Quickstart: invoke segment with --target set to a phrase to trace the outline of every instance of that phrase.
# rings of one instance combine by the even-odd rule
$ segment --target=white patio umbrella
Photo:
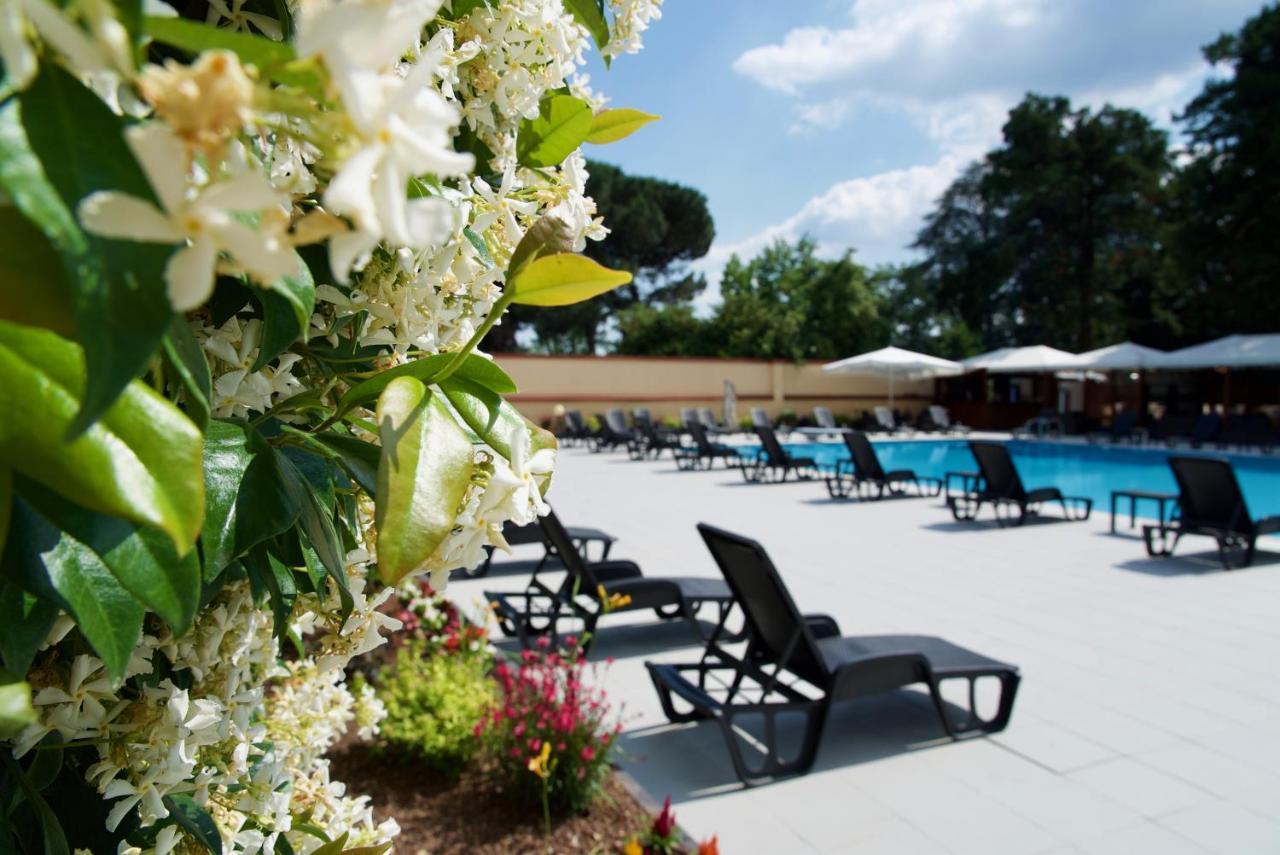
[[[891,346],[823,365],[824,372],[853,374],[887,376],[889,383],[889,403],[893,407],[895,378],[901,376],[907,379],[921,379],[929,377],[951,376],[963,373],[963,367],[958,363],[929,355]]]
[[[1280,333],[1252,335],[1231,335],[1205,343],[1172,352],[1164,356],[1158,367],[1170,369],[1280,367]]]
[[[961,364],[966,371],[984,370],[990,373],[1035,373],[1078,369],[1082,367],[1079,363],[1075,354],[1042,345],[1022,347],[1006,347],[963,360]]]
[[[1075,359],[1075,367],[1104,371],[1140,371],[1163,367],[1168,356],[1167,352],[1127,341],[1079,354]]]

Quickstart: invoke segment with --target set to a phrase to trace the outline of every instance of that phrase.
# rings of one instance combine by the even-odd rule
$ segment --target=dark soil
[[[402,828],[394,849],[403,855],[449,855],[456,852],[471,855],[503,855],[553,852],[557,855],[593,855],[597,853],[620,853],[627,839],[648,826],[652,818],[614,774],[609,777],[587,816],[552,817],[552,838],[546,838],[540,807],[515,802],[501,793],[481,770],[468,770],[455,782],[417,761],[375,753],[368,745],[343,740],[330,754],[332,777],[347,784],[349,794],[369,794],[377,821],[392,816]]]

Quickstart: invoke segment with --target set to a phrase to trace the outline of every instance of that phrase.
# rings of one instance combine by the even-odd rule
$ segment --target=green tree
[[[1210,80],[1182,115],[1194,160],[1184,168],[1176,183],[1176,233],[1172,242],[1177,271],[1182,275],[1185,292],[1178,308],[1186,321],[1188,338],[1199,339],[1235,332],[1274,331],[1280,306],[1280,290],[1276,286],[1276,272],[1280,267],[1280,208],[1280,176],[1275,167],[1280,158],[1280,10],[1273,2],[1247,21],[1237,34],[1224,34],[1203,49],[1207,61],[1229,68],[1230,73]]]
[[[938,305],[932,285],[922,265],[904,265],[878,269],[873,276],[880,312],[890,332],[890,342],[899,347],[953,359],[965,358],[984,349],[981,337],[956,314]]]
[[[932,285],[939,310],[951,313],[980,335],[984,345],[1043,343],[1081,351],[1127,337],[1149,339],[1169,323],[1161,254],[1166,185],[1172,169],[1166,135],[1136,111],[1106,106],[1099,110],[1073,109],[1068,99],[1030,94],[1011,111],[1003,130],[1004,143],[962,174],[946,193],[918,236],[916,246],[927,253],[921,271]]]
[[[854,261],[852,250],[833,260],[818,258],[814,241],[804,237],[793,244],[780,239],[746,263],[734,256],[725,267],[721,283],[722,301],[708,325],[709,350],[717,356],[804,359],[834,359],[884,345],[888,332],[879,314],[876,296],[866,269]]]
[[[709,355],[708,322],[696,316],[692,305],[685,303],[656,306],[640,303],[621,311],[617,316],[618,329],[620,340],[615,348],[615,353],[633,355],[696,356]]]

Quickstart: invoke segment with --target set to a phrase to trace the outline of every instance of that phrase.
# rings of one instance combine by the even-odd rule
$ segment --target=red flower
[[[676,827],[675,817],[671,807],[671,799],[669,794],[664,801],[663,807],[661,811],[654,821],[653,828],[653,834],[658,837],[665,839],[671,837]]]
[[[581,756],[584,761],[592,761],[595,757],[595,750],[589,745],[585,745],[581,750]]]

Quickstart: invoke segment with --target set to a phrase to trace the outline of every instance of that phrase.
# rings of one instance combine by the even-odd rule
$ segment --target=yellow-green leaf
[[[584,256],[567,253],[560,253],[537,258],[520,269],[508,284],[508,288],[513,295],[515,303],[539,306],[562,306],[581,302],[630,282],[633,276],[628,272],[609,269]]]
[[[628,108],[607,109],[594,116],[590,132],[584,142],[595,144],[606,144],[618,141],[627,137],[645,125],[658,120],[659,116]]]
[[[378,468],[376,504],[377,551],[379,575],[386,584],[394,584],[410,573],[422,569],[451,530],[474,470],[472,444],[441,398],[415,377],[401,376],[391,380],[377,401],[377,420],[382,449]]]
[[[25,682],[17,679],[12,675],[5,674],[4,681],[0,686],[0,739],[11,739],[19,733],[29,724],[36,720],[36,715],[32,706],[30,686]]]

